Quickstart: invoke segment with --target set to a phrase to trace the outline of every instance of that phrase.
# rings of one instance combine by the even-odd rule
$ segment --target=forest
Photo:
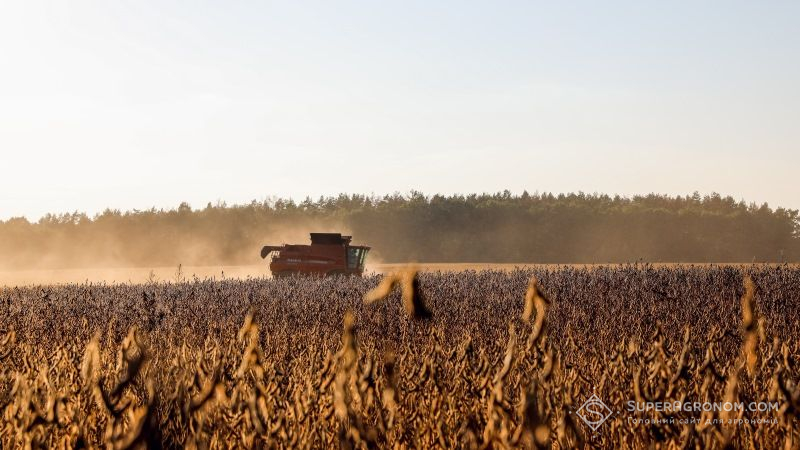
[[[579,193],[566,194],[505,192],[462,195],[428,195],[416,191],[380,196],[349,194],[298,201],[276,198],[236,205],[218,204],[195,208],[184,202],[176,208],[123,211],[109,209],[92,217],[83,213],[49,214],[34,222],[22,217],[0,221],[0,270],[77,268],[84,267],[139,267],[183,265],[242,265],[259,263],[258,251],[263,244],[307,243],[309,231],[337,231],[354,236],[354,242],[372,246],[371,262],[621,263],[645,262],[699,263],[797,262],[800,258],[800,223],[798,211],[739,201],[720,194],[675,196],[653,194],[629,197]]]

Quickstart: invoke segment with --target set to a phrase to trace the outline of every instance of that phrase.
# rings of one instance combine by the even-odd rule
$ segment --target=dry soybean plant
[[[800,448],[800,371],[797,366],[800,337],[800,270],[789,266],[701,267],[635,265],[591,268],[558,267],[533,270],[423,273],[410,270],[389,276],[184,281],[138,284],[81,284],[0,289],[0,446],[4,448],[614,448]],[[688,403],[774,404],[773,410],[676,410],[629,408],[633,405]],[[595,430],[582,419],[582,404],[594,394],[611,413]]]

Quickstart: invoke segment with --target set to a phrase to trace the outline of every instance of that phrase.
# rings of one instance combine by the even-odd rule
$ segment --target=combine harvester
[[[303,275],[318,275],[322,276],[335,275],[353,275],[362,276],[364,269],[366,256],[371,247],[350,245],[352,236],[343,236],[338,233],[310,233],[311,245],[298,245],[264,246],[261,251],[262,259],[272,255],[269,267],[274,277],[284,277],[298,274]]]

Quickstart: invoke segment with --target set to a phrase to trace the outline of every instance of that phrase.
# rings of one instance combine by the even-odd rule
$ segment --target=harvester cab
[[[290,276],[295,274],[318,275],[322,276],[342,274],[359,276],[363,274],[366,256],[371,247],[351,245],[352,236],[344,236],[339,233],[310,233],[311,245],[298,245],[264,246],[261,251],[261,257],[265,258],[272,255],[269,267],[274,277]]]

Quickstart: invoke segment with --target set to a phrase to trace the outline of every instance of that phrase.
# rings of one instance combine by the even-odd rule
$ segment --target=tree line
[[[0,222],[0,270],[43,268],[99,267],[148,267],[177,265],[258,264],[258,251],[263,244],[307,243],[309,231],[340,231],[354,236],[354,242],[373,246],[369,260],[387,262],[617,263],[626,262],[795,262],[800,260],[800,223],[797,210],[750,204],[717,194],[680,196],[650,195],[627,197],[579,193],[563,194],[539,193],[514,195],[506,191],[492,194],[440,195],[427,196],[419,192],[380,196],[344,195],[299,201],[281,198],[229,206],[223,203],[195,209],[185,203],[172,210],[155,209],[127,211],[107,210],[92,217],[80,213],[47,215],[35,222],[19,217]]]

